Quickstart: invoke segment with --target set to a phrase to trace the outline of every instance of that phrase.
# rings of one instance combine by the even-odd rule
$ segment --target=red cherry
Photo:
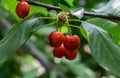
[[[64,45],[67,50],[73,51],[77,49],[79,47],[80,43],[80,38],[76,35],[71,36],[67,35],[66,37],[65,35],[64,41]]]
[[[66,50],[64,53],[65,58],[69,60],[74,60],[76,58],[78,51],[77,50],[73,51]]]
[[[62,58],[64,55],[65,50],[66,50],[64,46],[64,45],[59,46],[61,47],[55,47],[53,50],[53,55],[58,58]]]
[[[16,14],[21,18],[23,18],[27,16],[30,10],[30,8],[29,4],[25,1],[21,1],[17,4],[16,9]]]
[[[55,31],[54,31],[50,33],[49,37],[49,41],[50,45],[54,47],[58,47],[62,44],[64,40],[64,36],[61,32]]]

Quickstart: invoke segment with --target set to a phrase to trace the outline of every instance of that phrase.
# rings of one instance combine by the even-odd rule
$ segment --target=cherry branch
[[[118,16],[111,15],[99,13],[89,12],[84,12],[84,16],[98,17],[101,18],[109,19],[120,20],[120,17]],[[43,7],[48,8],[46,9],[51,10],[62,11],[59,7],[46,4],[42,3],[32,0],[26,0],[29,4]]]

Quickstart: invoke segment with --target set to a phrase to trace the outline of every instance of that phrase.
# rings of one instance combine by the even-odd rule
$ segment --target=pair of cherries
[[[71,36],[69,35],[64,36],[61,32],[56,31],[52,31],[49,36],[49,44],[53,47],[54,47],[53,51],[53,55],[58,58],[62,58],[64,55],[66,59],[71,60],[75,59],[77,55],[78,51],[79,50],[77,50],[80,44],[80,38],[76,35]]]

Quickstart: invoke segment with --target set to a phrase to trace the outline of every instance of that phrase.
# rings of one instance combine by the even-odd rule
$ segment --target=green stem
[[[70,26],[75,27],[81,29],[77,26],[69,24],[69,22],[67,22],[69,35],[72,35],[72,32]],[[68,19],[68,21],[72,21],[81,22],[81,20],[75,19]]]
[[[80,27],[78,26],[69,24],[69,26],[74,27],[80,29]]]
[[[40,17],[37,19],[53,19],[50,17]]]
[[[58,26],[59,24],[58,25],[58,20],[56,20],[56,26],[55,24],[56,28],[57,32],[58,31],[60,26]]]
[[[61,31],[61,26],[60,28],[60,33]]]
[[[68,19],[68,21],[72,21],[81,22],[81,20],[75,19]]]
[[[47,14],[57,17],[57,15],[50,13]]]
[[[40,25],[40,27],[37,27],[35,30],[34,28],[34,32],[39,30],[40,28],[47,27],[56,23],[57,21],[47,24],[43,25]]]
[[[66,23],[68,27],[68,34],[72,36],[72,33],[71,28],[70,28],[68,19],[67,18],[67,23]]]

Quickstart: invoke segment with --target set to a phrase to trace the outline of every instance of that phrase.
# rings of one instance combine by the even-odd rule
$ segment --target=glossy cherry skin
[[[79,46],[80,44],[80,38],[76,35],[71,36],[67,35],[64,37],[64,43],[63,43],[66,49],[72,51],[76,50]]]
[[[76,57],[77,56],[78,50],[71,51],[67,50],[64,52],[64,54],[65,58],[69,60],[74,60]]]
[[[21,17],[19,18],[24,18],[25,17],[29,14],[30,8],[29,4],[25,1],[21,1],[17,4],[16,8],[16,12],[17,16]]]
[[[61,58],[64,56],[64,52],[67,50],[65,48],[62,44],[60,47],[56,47],[53,49],[53,53],[54,57]]]
[[[54,31],[50,33],[49,38],[49,44],[53,47],[58,47],[62,44],[64,40],[64,36],[61,32],[55,31]]]

